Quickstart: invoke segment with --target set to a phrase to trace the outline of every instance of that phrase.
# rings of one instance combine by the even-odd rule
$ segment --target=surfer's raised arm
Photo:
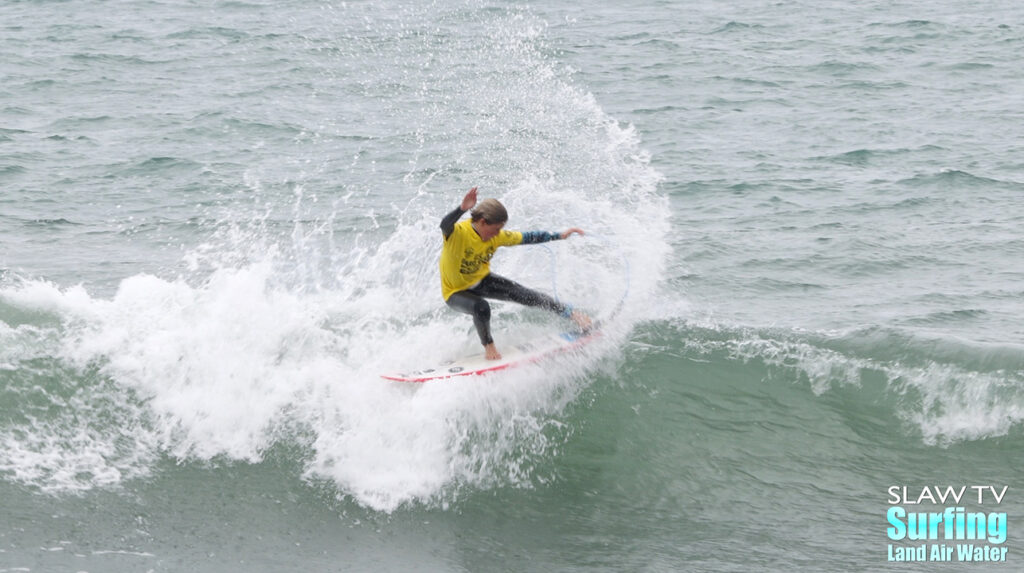
[[[454,230],[454,226],[464,213],[474,207],[477,201],[477,187],[473,187],[466,195],[463,199],[459,207],[447,214],[442,220],[440,226],[445,240],[451,235]]]

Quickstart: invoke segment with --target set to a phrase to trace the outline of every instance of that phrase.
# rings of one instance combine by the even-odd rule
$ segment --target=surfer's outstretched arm
[[[532,231],[523,232],[522,244],[536,244],[550,241],[566,239],[574,233],[583,236],[585,232],[581,229],[574,227],[562,232]]]

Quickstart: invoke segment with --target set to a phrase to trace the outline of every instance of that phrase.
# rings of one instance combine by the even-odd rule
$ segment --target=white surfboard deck
[[[388,380],[419,383],[465,376],[476,376],[504,370],[524,364],[534,363],[552,355],[576,349],[596,338],[600,333],[595,329],[586,333],[572,332],[564,332],[557,334],[551,334],[499,349],[503,357],[498,360],[487,360],[482,352],[424,369],[382,374],[381,377]]]

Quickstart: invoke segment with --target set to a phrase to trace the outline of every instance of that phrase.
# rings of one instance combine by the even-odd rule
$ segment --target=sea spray
[[[48,433],[16,426],[5,434],[11,446],[3,468],[27,485],[55,492],[117,485],[152,472],[161,458],[184,464],[258,463],[276,444],[286,444],[306,479],[327,482],[342,497],[387,512],[407,504],[447,505],[468,491],[506,486],[527,487],[552,479],[548,463],[570,431],[561,416],[591,380],[590,369],[611,354],[656,295],[667,252],[668,207],[636,130],[606,115],[594,97],[572,84],[569,71],[545,54],[543,25],[526,11],[511,9],[477,15],[487,36],[467,42],[458,31],[405,33],[415,22],[380,28],[374,51],[391,70],[360,67],[357,83],[371,92],[401,76],[390,92],[396,104],[418,98],[424,105],[395,107],[393,115],[381,114],[368,136],[341,141],[359,150],[339,165],[335,155],[321,155],[330,129],[349,130],[351,117],[323,115],[321,135],[298,134],[282,159],[249,166],[230,193],[200,207],[205,233],[172,272],[136,274],[121,279],[109,298],[81,286],[56,287],[37,280],[4,285],[0,298],[18,313],[40,308],[52,317],[45,334],[57,359],[46,375],[67,371],[70,384],[86,376],[95,383],[97,418],[114,424],[93,434],[93,454],[74,462],[81,441],[47,438],[79,432],[81,418],[70,411],[55,412]],[[578,225],[593,235],[538,247],[505,248],[494,261],[494,269],[606,319],[604,343],[544,367],[530,366],[499,376],[412,389],[380,380],[380,373],[476,350],[467,321],[443,307],[436,274],[440,219],[472,184],[509,205],[514,228],[558,230]],[[495,333],[508,339],[525,328],[564,329],[559,318],[496,302]],[[503,73],[454,74],[447,70],[482,50],[499,55]],[[368,165],[383,153],[409,154],[408,171],[398,180],[381,180]],[[22,329],[11,336],[32,346],[40,333]],[[4,360],[18,373],[29,355],[17,353]],[[44,459],[70,459],[68,469],[48,470]],[[325,73],[325,87],[354,79]],[[106,397],[118,407],[105,411]],[[15,373],[15,385],[28,380]]]

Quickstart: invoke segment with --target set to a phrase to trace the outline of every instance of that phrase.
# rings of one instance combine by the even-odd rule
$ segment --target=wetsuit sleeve
[[[528,231],[522,233],[522,240],[521,244],[534,244],[547,242],[561,239],[560,233],[553,233],[545,231]]]
[[[444,238],[447,240],[454,230],[455,225],[465,212],[460,208],[457,207],[443,218],[440,225]]]

